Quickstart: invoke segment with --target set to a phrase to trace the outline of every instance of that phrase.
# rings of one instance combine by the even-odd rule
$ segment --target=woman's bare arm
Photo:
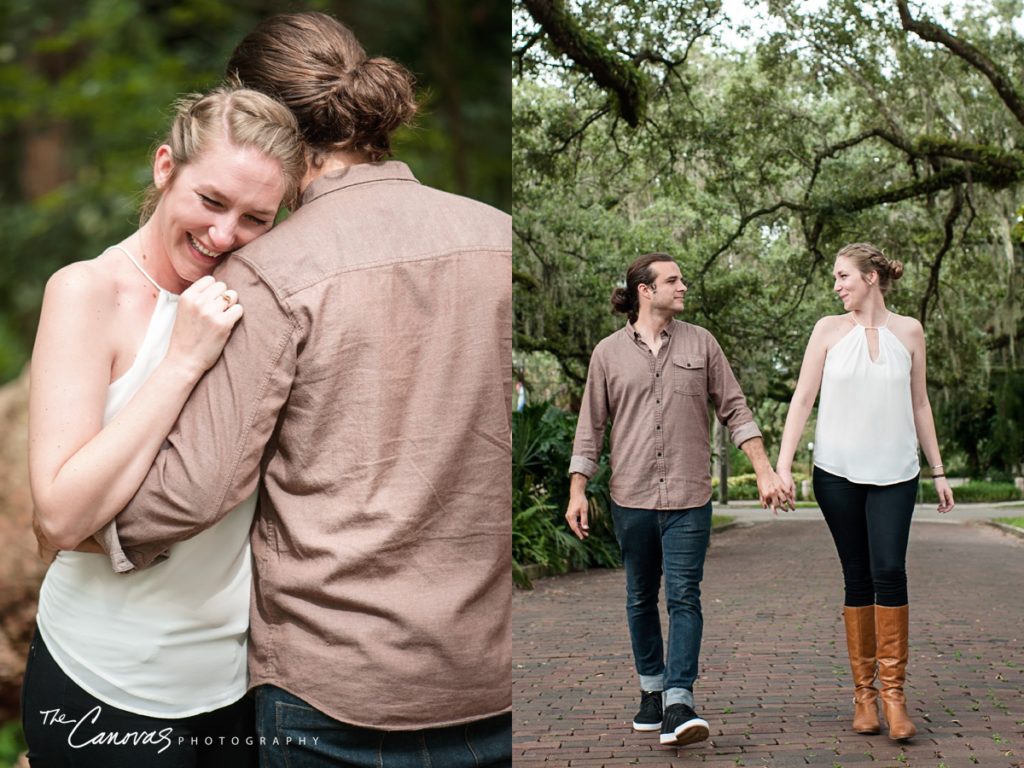
[[[239,305],[226,311],[218,298],[226,288],[209,277],[200,280],[181,296],[169,353],[126,406],[104,428],[102,421],[118,329],[113,282],[95,262],[83,262],[61,269],[47,284],[30,372],[29,437],[30,483],[39,526],[46,539],[60,549],[73,549],[112,519],[135,493],[194,385],[217,357],[241,312]]]
[[[911,392],[914,422],[919,444],[934,474],[945,475],[944,470],[936,471],[934,468],[943,466],[933,416],[927,391],[927,377],[926,346],[923,328],[915,318],[902,318],[903,339],[909,342],[907,346],[911,353]],[[954,505],[953,493],[947,479],[944,476],[933,478],[938,496],[938,511],[944,513],[952,509]]]
[[[797,447],[810,413],[813,408],[819,391],[826,355],[836,329],[836,318],[831,316],[822,318],[816,323],[806,347],[797,384],[788,410],[775,471],[782,477],[792,500],[796,494],[792,476],[792,464]]]

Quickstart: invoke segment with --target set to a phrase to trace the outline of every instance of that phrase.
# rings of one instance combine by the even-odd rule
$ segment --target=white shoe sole
[[[661,722],[655,723],[638,723],[634,721],[632,727],[634,731],[644,732],[660,731],[662,724]]]
[[[693,718],[677,727],[672,734],[661,733],[660,738],[661,745],[682,746],[705,740],[709,737],[709,724],[701,718]]]

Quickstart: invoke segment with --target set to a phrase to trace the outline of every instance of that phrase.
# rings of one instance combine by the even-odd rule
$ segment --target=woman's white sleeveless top
[[[860,484],[889,485],[912,479],[919,473],[918,444],[912,406],[910,375],[912,358],[910,352],[887,327],[887,323],[878,328],[878,358],[871,361],[866,328],[858,324],[827,352],[822,377],[813,452],[813,464],[828,472]]]
[[[216,709],[238,700],[246,691],[246,650],[251,582],[249,534],[256,503],[255,493],[214,526],[192,538],[172,546],[170,557],[146,570],[125,575],[116,574],[105,555],[61,551],[48,570],[42,585],[37,616],[39,629],[54,659],[68,676],[96,698],[118,708],[155,717],[178,718]],[[146,334],[131,368],[109,386],[103,421],[105,425],[131,398],[167,353],[179,298],[155,285],[160,291]]]

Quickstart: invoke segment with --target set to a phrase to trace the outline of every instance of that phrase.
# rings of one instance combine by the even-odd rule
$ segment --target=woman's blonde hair
[[[236,147],[252,148],[280,163],[286,186],[283,204],[291,209],[296,204],[301,180],[307,171],[304,150],[295,117],[287,107],[262,93],[233,84],[225,84],[205,94],[189,94],[175,101],[175,115],[168,133],[161,143],[170,146],[174,164],[167,184],[173,183],[179,168],[196,161],[213,140],[222,136]],[[140,225],[149,219],[162,197],[163,191],[152,184],[146,189],[140,209]]]
[[[838,252],[836,258],[848,258],[864,277],[872,272],[878,273],[879,287],[883,295],[887,294],[891,288],[893,281],[898,280],[903,275],[904,269],[902,262],[895,260],[890,260],[875,246],[869,243],[854,243],[845,246]]]

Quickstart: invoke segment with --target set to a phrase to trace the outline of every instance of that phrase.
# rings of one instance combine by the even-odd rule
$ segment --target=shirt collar
[[[302,195],[302,205],[308,204],[317,198],[332,192],[362,184],[386,181],[405,181],[419,183],[405,162],[395,161],[381,161],[377,162],[356,164],[340,170],[328,173],[314,180],[307,186]]]
[[[632,321],[627,320],[625,328],[628,337],[634,341],[641,340],[641,335],[634,325]],[[670,339],[672,335],[672,330],[675,325],[676,321],[673,320],[663,328],[660,334],[662,338]]]

